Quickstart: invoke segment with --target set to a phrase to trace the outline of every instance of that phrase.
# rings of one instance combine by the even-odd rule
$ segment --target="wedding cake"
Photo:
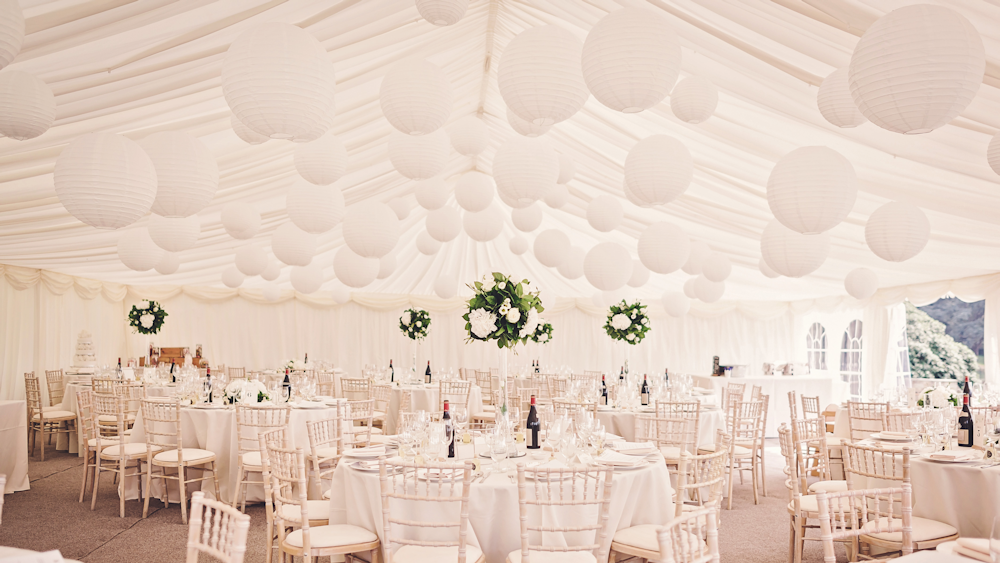
[[[79,373],[93,373],[97,365],[92,334],[85,330],[80,333],[77,341],[76,350],[72,367],[74,372]]]

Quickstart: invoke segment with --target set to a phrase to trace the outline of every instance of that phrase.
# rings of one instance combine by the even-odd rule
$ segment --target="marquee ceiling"
[[[0,262],[131,284],[221,285],[221,274],[242,242],[228,236],[219,221],[222,205],[239,199],[253,203],[263,214],[263,227],[255,239],[269,246],[271,232],[286,221],[284,194],[296,175],[292,159],[293,143],[275,140],[251,147],[230,130],[230,111],[222,95],[220,70],[228,45],[245,30],[265,21],[291,22],[311,32],[327,50],[337,69],[337,114],[332,130],[350,150],[349,174],[337,182],[349,205],[369,198],[410,200],[414,209],[402,223],[395,273],[364,288],[363,292],[431,294],[435,278],[446,272],[465,282],[491,269],[524,274],[555,295],[583,298],[597,292],[584,278],[569,281],[528,254],[514,256],[507,247],[516,231],[502,202],[507,219],[501,235],[491,243],[477,243],[462,233],[433,256],[420,255],[414,244],[427,212],[414,203],[413,183],[396,172],[385,156],[390,127],[378,105],[379,84],[389,66],[407,56],[424,57],[444,68],[456,92],[451,122],[479,112],[491,131],[490,147],[479,157],[451,156],[445,173],[449,185],[469,169],[490,172],[494,152],[512,132],[495,78],[501,52],[517,33],[536,25],[559,24],[582,39],[602,15],[623,6],[644,5],[666,13],[683,47],[682,77],[697,73],[712,80],[720,91],[715,116],[695,126],[674,118],[667,101],[640,114],[620,114],[590,98],[579,114],[555,126],[545,137],[576,163],[569,204],[557,210],[543,204],[543,226],[526,235],[529,241],[546,228],[563,229],[584,250],[605,239],[620,242],[634,253],[643,226],[667,219],[730,257],[734,265],[724,299],[785,300],[843,294],[843,277],[858,265],[877,271],[883,287],[977,275],[1000,270],[1000,180],[984,158],[988,141],[1000,127],[1000,6],[971,0],[934,2],[956,8],[978,28],[987,50],[987,74],[975,100],[955,121],[929,134],[903,136],[866,123],[854,129],[838,129],[824,120],[815,104],[821,78],[847,63],[860,34],[881,14],[914,2],[842,0],[526,0],[473,0],[464,19],[451,27],[437,27],[420,18],[412,0],[268,1],[143,0],[22,0],[28,35],[11,68],[35,74],[50,84],[58,100],[57,122],[47,133],[26,142],[0,138]],[[183,252],[181,270],[171,275],[128,270],[118,259],[115,248],[121,232],[96,230],[70,216],[55,196],[52,173],[57,155],[76,136],[93,131],[118,132],[136,140],[162,130],[185,130],[201,138],[218,161],[222,181],[213,202],[199,214],[203,232],[196,248]],[[818,271],[802,279],[768,279],[758,271],[760,234],[771,216],[765,196],[766,179],[778,159],[799,146],[829,145],[852,161],[861,184],[857,203],[846,221],[832,230],[831,256]],[[625,155],[638,140],[662,132],[685,141],[695,160],[694,183],[677,201],[654,208],[640,208],[625,200],[622,185]],[[897,265],[876,257],[864,244],[864,222],[878,206],[890,200],[909,201],[925,210],[933,227],[930,243],[918,257]],[[627,220],[612,233],[599,233],[586,222],[587,202],[603,193],[621,197]],[[344,243],[339,227],[321,236],[319,261],[325,268],[324,291],[334,287],[333,251]],[[634,295],[652,298],[681,287],[689,276],[654,274]],[[255,276],[243,287],[262,287],[266,282]],[[289,288],[287,266],[278,282]]]

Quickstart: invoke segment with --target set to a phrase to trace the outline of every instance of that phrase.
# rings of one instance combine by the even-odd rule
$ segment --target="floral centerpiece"
[[[431,323],[430,315],[427,311],[420,309],[415,309],[411,308],[404,311],[400,319],[399,329],[411,340],[421,340],[427,336],[429,327]]]
[[[536,343],[545,344],[551,341],[553,329],[552,324],[545,322],[540,322],[530,339]]]
[[[161,328],[168,313],[162,309],[159,303],[151,300],[144,302],[146,306],[142,308],[133,305],[128,316],[130,325],[138,332],[145,335],[153,334],[157,334]]]
[[[649,319],[644,310],[646,306],[637,301],[630,305],[623,299],[620,303],[611,306],[604,328],[609,336],[616,340],[622,340],[632,345],[639,344],[650,329]]]
[[[283,362],[281,370],[298,371],[304,371],[309,368],[305,362],[293,359],[290,359]]]
[[[469,336],[468,340],[496,341],[498,348],[512,348],[519,343],[523,344],[533,337],[540,322],[540,313],[544,311],[537,288],[533,287],[527,279],[517,282],[497,271],[467,286],[474,291],[474,295],[468,302],[468,312],[462,317],[467,321],[466,328]]]
[[[244,404],[251,403],[249,404],[264,402],[271,399],[270,395],[262,382],[248,379],[238,379],[229,383],[224,390],[223,395],[226,403],[230,404],[239,403]]]
[[[929,407],[937,409],[959,405],[959,394],[952,389],[939,387],[928,387],[920,392],[917,399],[917,404],[922,407]]]

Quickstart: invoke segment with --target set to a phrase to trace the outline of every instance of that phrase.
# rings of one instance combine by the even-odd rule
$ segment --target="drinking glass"
[[[427,432],[427,440],[430,459],[436,460],[441,457],[441,449],[445,442],[445,425],[442,423],[438,423],[430,423]]]
[[[453,413],[453,422],[455,427],[456,437],[456,443],[461,443],[465,433],[465,429],[469,420],[468,409],[465,407],[460,407]]]
[[[503,463],[506,459],[508,455],[508,446],[504,433],[498,431],[490,435],[490,456],[494,464],[494,470],[501,469],[505,474],[507,470],[503,467]]]

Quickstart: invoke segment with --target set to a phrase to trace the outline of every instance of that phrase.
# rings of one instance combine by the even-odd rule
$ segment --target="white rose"
[[[620,313],[613,316],[611,322],[611,326],[617,330],[625,330],[630,327],[632,323],[626,315]]]
[[[506,284],[505,282],[501,282],[497,284],[498,289],[503,290],[507,289],[506,288]]]
[[[407,311],[402,315],[400,319],[403,325],[410,325],[412,319],[411,317],[411,313]]]
[[[154,316],[148,313],[140,316],[139,320],[142,327],[148,329],[152,327],[154,320]]]
[[[490,334],[496,330],[496,316],[484,309],[480,308],[470,312],[469,320],[471,327],[471,332],[477,337],[483,339],[487,338]]]
[[[626,335],[626,339],[629,341],[633,341],[635,338],[635,334],[631,334],[631,333]]]
[[[940,389],[936,389],[930,394],[931,402],[931,406],[935,408],[945,408],[949,406],[948,395],[946,392]]]
[[[642,320],[642,324],[644,325],[648,325],[648,318],[646,317],[645,316]]]
[[[631,319],[635,319],[636,318],[636,314],[634,311],[631,315]]]
[[[548,335],[545,333],[544,333],[540,335],[539,340],[539,341],[544,342],[548,340]]]
[[[418,328],[422,327],[422,323],[421,321],[417,321],[416,323],[416,327]]]
[[[486,292],[491,291],[494,287],[495,283],[493,279],[491,277],[490,279],[483,283],[483,287],[482,288],[484,292]]]
[[[511,323],[516,323],[520,320],[521,316],[520,310],[517,308],[511,308],[506,314],[507,321]]]

